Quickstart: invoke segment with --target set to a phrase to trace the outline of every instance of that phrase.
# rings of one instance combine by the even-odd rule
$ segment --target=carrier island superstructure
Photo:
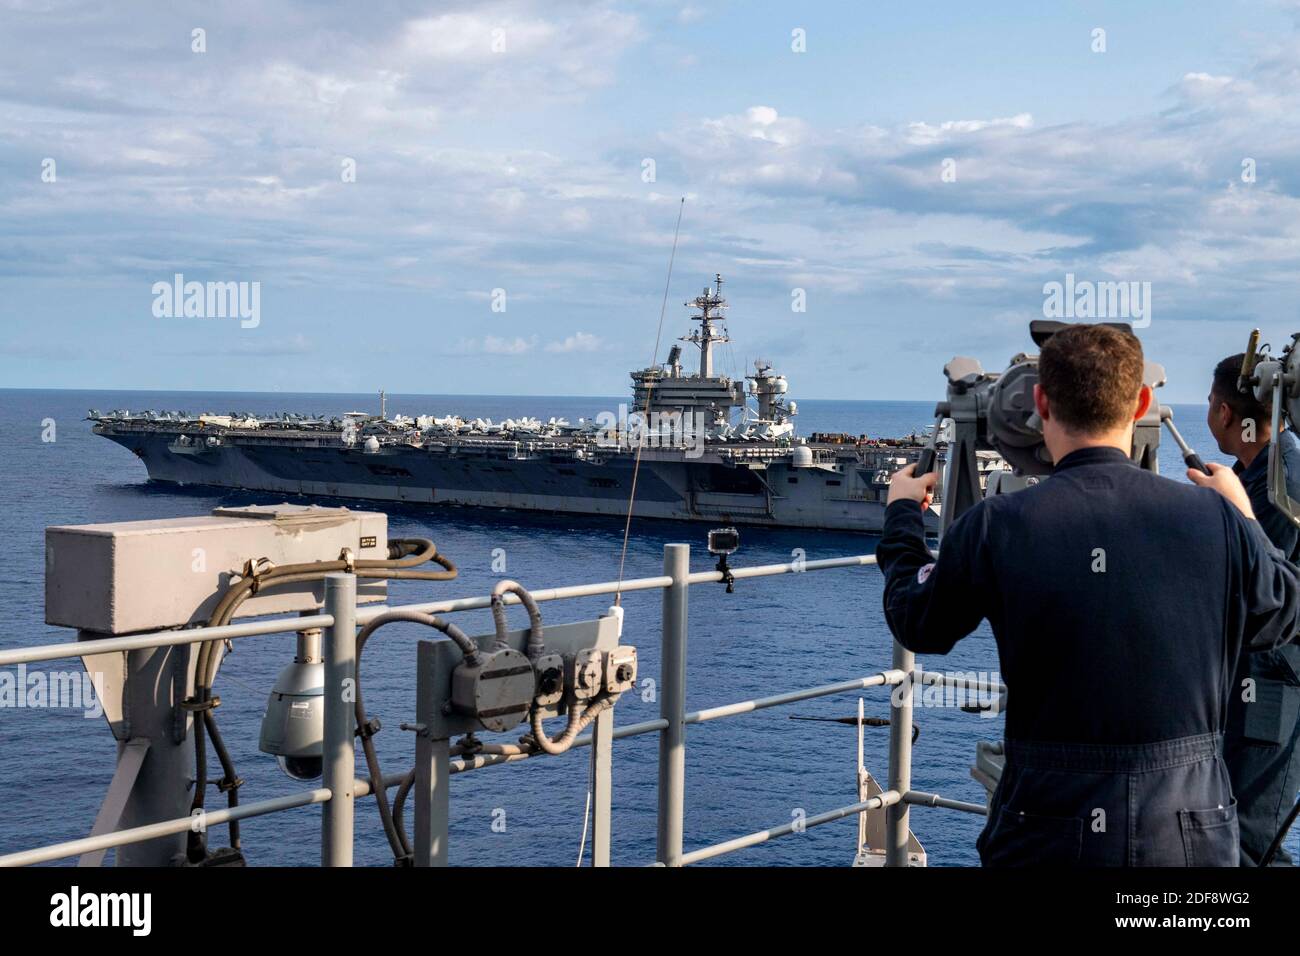
[[[118,443],[140,457],[153,481],[295,495],[625,517],[631,497],[634,516],[720,523],[878,532],[881,528],[890,473],[918,457],[928,438],[918,433],[895,439],[833,434],[795,435],[797,405],[787,400],[788,380],[761,360],[744,380],[715,373],[715,346],[729,341],[723,321],[722,276],[689,303],[698,326],[678,341],[699,349],[698,368],[691,374],[682,365],[683,345],[674,343],[664,363],[632,372],[633,396],[627,412],[604,412],[590,420],[482,419],[354,413],[328,419],[289,414],[269,419],[240,415],[189,415],[177,412],[90,412],[95,432]],[[980,467],[1000,471],[1001,460],[984,452]],[[937,504],[927,519],[937,528]]]

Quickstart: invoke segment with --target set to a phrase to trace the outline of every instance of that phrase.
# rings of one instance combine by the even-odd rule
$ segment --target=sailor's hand
[[[914,474],[916,463],[910,463],[892,475],[887,497],[887,505],[899,500],[912,500],[919,503],[923,511],[928,510],[933,500],[933,492],[939,476],[936,470],[917,477]]]
[[[1255,518],[1249,497],[1240,480],[1231,468],[1218,463],[1207,463],[1212,474],[1207,475],[1196,469],[1188,468],[1187,473],[1189,480],[1198,485],[1214,489],[1237,507],[1242,514],[1249,519]]]

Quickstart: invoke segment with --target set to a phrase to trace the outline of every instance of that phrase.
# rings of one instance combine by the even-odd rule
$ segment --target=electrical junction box
[[[328,507],[285,504],[218,509],[209,516],[46,528],[46,623],[114,636],[205,623],[228,587],[250,561],[268,560],[275,565],[336,561],[347,548],[360,560],[380,560],[388,558],[387,515]],[[287,585],[250,596],[240,607],[237,618],[317,610],[324,603],[324,581]],[[388,594],[385,581],[358,579],[358,603],[383,602]]]
[[[588,700],[600,694],[607,652],[624,662],[632,648],[620,645],[621,618],[609,614],[595,620],[545,625],[544,632],[545,654],[531,671],[547,683],[540,688],[542,701],[537,708],[545,719],[566,714],[572,699]],[[464,662],[464,655],[453,641],[440,637],[419,642],[417,656],[417,719],[432,740],[492,728],[480,718],[493,714],[473,713],[474,705],[466,699],[465,680],[473,672],[461,672],[459,696],[456,674]],[[529,629],[506,632],[506,645],[526,662]],[[470,636],[480,648],[494,648],[497,635]],[[512,698],[517,698],[517,689],[500,684],[486,688],[495,694],[508,689]],[[580,661],[580,687],[572,682]],[[487,705],[495,711],[501,703],[495,699]],[[457,696],[461,702],[472,706],[457,706]]]
[[[604,653],[604,674],[605,692],[612,694],[620,694],[632,689],[635,685],[637,676],[637,655],[635,646],[620,646]]]
[[[574,656],[565,658],[569,668],[567,682],[569,691],[576,700],[588,700],[597,696],[603,688],[602,683],[604,653],[594,646],[579,650]]]

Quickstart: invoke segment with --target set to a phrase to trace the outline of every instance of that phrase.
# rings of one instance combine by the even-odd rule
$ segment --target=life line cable
[[[615,606],[621,606],[621,590],[628,547],[637,484],[644,445],[644,422],[637,446],[620,557]],[[685,199],[683,196],[680,201],[673,239],[655,342],[650,368],[654,367],[658,360],[667,303]],[[650,413],[655,379],[648,376],[644,414],[647,420]]]

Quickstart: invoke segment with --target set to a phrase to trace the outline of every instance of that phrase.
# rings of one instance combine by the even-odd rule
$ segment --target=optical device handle
[[[913,475],[920,476],[935,471],[937,456],[936,446],[939,438],[939,432],[945,416],[940,412],[936,417],[932,431],[917,460]]]
[[[1161,407],[1161,421],[1166,426],[1182,454],[1185,463],[1189,468],[1200,471],[1208,476],[1211,472],[1200,457],[1183,438],[1173,423],[1172,411],[1167,407]]]
[[[1187,466],[1192,469],[1198,470],[1207,475],[1211,474],[1209,469],[1197,453],[1190,451],[1184,455],[1184,460]]]

